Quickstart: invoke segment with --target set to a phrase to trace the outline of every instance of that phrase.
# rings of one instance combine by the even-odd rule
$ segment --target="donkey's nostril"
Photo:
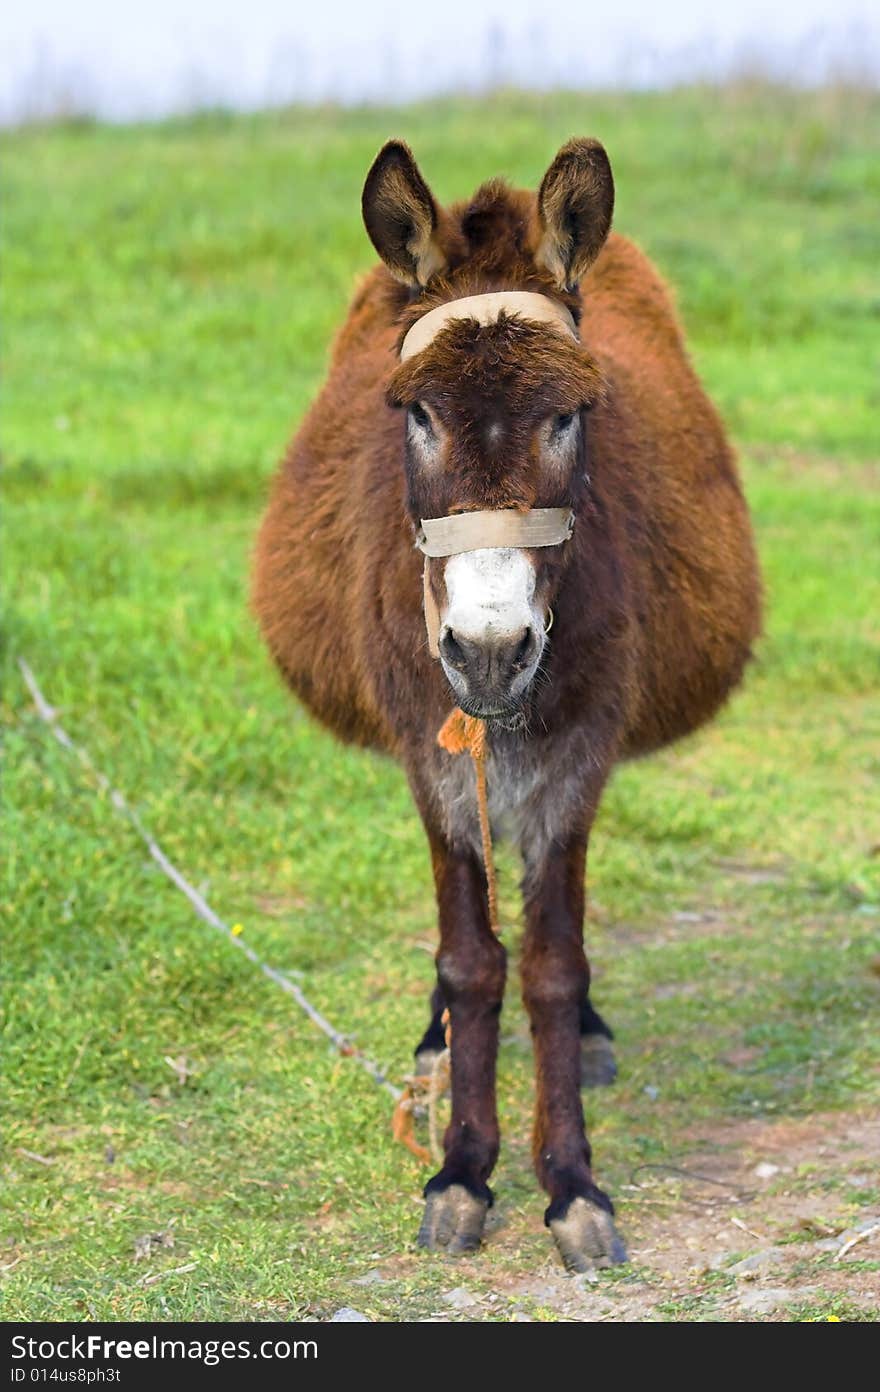
[[[512,666],[515,670],[521,670],[529,665],[534,655],[534,635],[532,629],[527,627],[523,632],[521,637],[513,651],[511,660]]]
[[[453,631],[447,628],[440,641],[439,647],[444,660],[456,670],[463,671],[467,668],[467,658],[464,651],[454,635]]]

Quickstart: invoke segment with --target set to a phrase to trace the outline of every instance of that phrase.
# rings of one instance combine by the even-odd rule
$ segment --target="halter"
[[[569,507],[522,510],[509,509],[466,512],[433,519],[422,519],[416,545],[426,558],[423,573],[424,613],[431,657],[439,658],[440,616],[430,587],[428,560],[432,557],[444,557],[482,549],[539,548],[562,544],[572,536],[575,518]],[[566,307],[539,293],[520,291],[503,291],[465,297],[440,305],[415,322],[404,337],[400,350],[400,360],[404,361],[422,351],[447,324],[456,319],[467,318],[484,325],[495,322],[501,313],[518,315],[545,324],[553,331],[578,341],[574,320]]]

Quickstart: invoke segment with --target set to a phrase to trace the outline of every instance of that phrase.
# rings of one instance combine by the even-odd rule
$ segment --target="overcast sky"
[[[880,5],[874,0],[746,0],[712,6],[701,0],[613,0],[600,5],[576,0],[442,0],[441,5],[353,0],[155,0],[137,7],[113,0],[23,0],[6,5],[0,37],[0,119],[5,122],[69,109],[125,119],[214,104],[248,107],[298,100],[404,100],[441,91],[507,82],[538,86],[656,85],[687,78],[721,76],[737,66],[761,66],[807,84],[842,71],[880,79]]]

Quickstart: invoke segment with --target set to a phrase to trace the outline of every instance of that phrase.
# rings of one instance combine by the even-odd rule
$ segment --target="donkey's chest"
[[[582,801],[584,781],[583,760],[575,757],[570,740],[542,741],[538,745],[522,738],[501,738],[492,743],[486,767],[487,795],[493,838],[510,840],[528,859],[540,855],[553,839],[567,832]],[[435,788],[447,835],[452,844],[470,844],[477,850],[481,845],[478,812],[476,777],[471,759],[465,755],[442,755]]]

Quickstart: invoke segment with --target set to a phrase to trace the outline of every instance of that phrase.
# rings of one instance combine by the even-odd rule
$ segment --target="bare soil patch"
[[[630,1267],[621,1273],[571,1277],[561,1269],[545,1234],[546,1258],[531,1260],[539,1249],[537,1224],[524,1245],[521,1214],[512,1223],[502,1207],[492,1225],[484,1254],[449,1265],[449,1288],[422,1318],[602,1321],[710,1320],[728,1322],[805,1319],[876,1319],[880,1313],[880,1111],[852,1114],[836,1113],[776,1121],[746,1120],[695,1129],[682,1137],[688,1154],[680,1169],[643,1167],[633,1172],[633,1183],[617,1193],[620,1227],[629,1245]],[[414,1258],[407,1256],[374,1276],[378,1284],[412,1274]],[[492,1252],[498,1259],[487,1269],[487,1258]]]

